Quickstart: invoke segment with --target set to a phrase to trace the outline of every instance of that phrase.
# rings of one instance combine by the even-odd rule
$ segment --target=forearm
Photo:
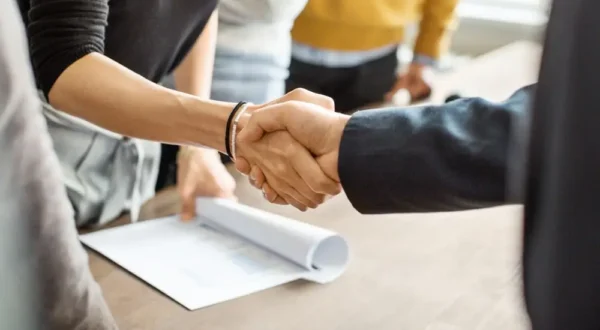
[[[218,24],[218,15],[216,10],[207,23],[203,31],[192,48],[181,63],[175,70],[173,75],[176,89],[181,92],[188,94],[197,96],[202,99],[208,100],[210,97],[213,71],[216,43]],[[206,157],[218,157],[218,155],[214,150],[189,146],[189,148],[195,148],[204,153]]]
[[[532,93],[532,87],[517,93],[504,103],[495,104],[479,99],[464,99],[441,106],[399,109],[357,114],[347,123],[341,143],[338,169],[342,184],[349,198],[358,211],[365,213],[419,212],[456,210],[483,207],[501,204],[507,202],[507,178],[509,170],[509,148],[517,122],[524,116]]]
[[[225,151],[224,138],[226,121],[233,104],[203,100],[195,96],[168,89],[151,82],[101,54],[93,53],[82,58],[67,68],[56,81],[49,94],[49,101],[56,108],[123,135],[174,144],[202,145],[221,151]]]

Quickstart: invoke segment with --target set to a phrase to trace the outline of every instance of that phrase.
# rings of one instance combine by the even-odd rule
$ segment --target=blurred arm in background
[[[399,75],[396,83],[390,92],[386,95],[386,99],[390,101],[395,93],[401,89],[406,89],[410,94],[412,100],[418,100],[428,97],[432,91],[432,68],[436,66],[440,57],[446,53],[449,47],[451,34],[455,24],[455,13],[459,0],[426,0],[422,2],[421,18],[418,33],[413,52],[413,60],[406,71]]]

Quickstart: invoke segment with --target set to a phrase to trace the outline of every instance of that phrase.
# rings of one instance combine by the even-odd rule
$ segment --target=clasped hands
[[[272,102],[255,107],[248,112],[240,122],[240,131],[236,138],[236,156],[235,163],[237,170],[249,176],[250,183],[257,188],[262,190],[266,199],[272,203],[292,205],[303,212],[308,208],[315,208],[326,200],[328,196],[336,195],[342,191],[337,169],[339,148],[343,131],[349,117],[334,112],[334,104],[330,98],[301,89],[297,89]]]

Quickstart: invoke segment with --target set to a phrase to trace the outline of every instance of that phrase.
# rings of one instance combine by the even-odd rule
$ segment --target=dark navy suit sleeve
[[[363,111],[353,115],[345,128],[340,148],[339,163],[339,173],[344,190],[355,208],[362,213],[382,213],[448,211],[492,206],[517,201],[516,193],[521,191],[521,187],[509,187],[509,169],[520,166],[513,166],[507,161],[514,152],[513,143],[516,129],[521,127],[536,85],[530,85],[518,91],[503,103],[492,103],[479,98],[464,98],[443,105]]]

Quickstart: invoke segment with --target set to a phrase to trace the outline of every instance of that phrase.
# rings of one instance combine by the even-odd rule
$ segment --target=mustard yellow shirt
[[[419,21],[419,32],[415,45],[414,52],[437,59],[447,48],[449,32],[454,28],[454,13],[459,0],[309,0],[306,7],[296,20],[291,33],[294,41],[313,47],[341,51],[360,51],[374,49],[392,44],[401,44],[404,39],[405,27],[409,24]]]

